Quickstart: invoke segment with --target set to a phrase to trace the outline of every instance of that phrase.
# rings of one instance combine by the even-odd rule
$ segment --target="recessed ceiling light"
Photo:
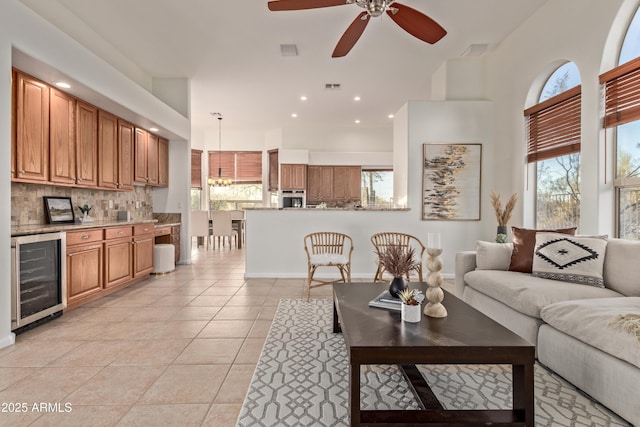
[[[56,86],[64,89],[68,89],[71,88],[71,85],[68,83],[61,81],[59,82],[55,82],[55,84]]]
[[[357,124],[361,123],[360,122],[359,118],[358,120],[357,118],[354,122]]]
[[[304,95],[300,97],[301,102],[302,101],[306,101],[307,100],[307,96]]]
[[[160,129],[153,127],[151,127],[149,130],[153,132],[156,132]]]
[[[360,99],[360,96],[355,96],[354,99],[354,101],[360,101],[361,97]]]
[[[291,116],[292,118],[296,118],[299,116],[295,113],[292,113]]]
[[[390,119],[394,118],[394,115],[393,114],[389,114],[388,117]]]

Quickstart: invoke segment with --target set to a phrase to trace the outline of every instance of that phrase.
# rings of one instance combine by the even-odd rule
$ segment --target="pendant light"
[[[222,155],[221,144],[221,129],[222,115],[219,113],[210,113],[215,117],[217,117],[219,125],[219,139],[218,162],[218,175],[217,179],[210,177],[207,181],[208,185],[212,186],[221,187],[229,187],[232,183],[232,179],[223,179],[222,176],[221,159]]]

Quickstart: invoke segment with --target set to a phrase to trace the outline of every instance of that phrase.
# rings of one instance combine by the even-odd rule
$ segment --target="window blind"
[[[202,175],[202,165],[201,160],[202,154],[202,150],[198,150],[192,149],[191,152],[191,188],[202,189],[202,184],[201,179]]]
[[[599,79],[604,88],[604,117],[603,126],[606,128],[616,126],[638,120],[640,120],[640,57],[639,57],[600,75]]]
[[[236,152],[236,181],[239,183],[262,183],[262,152]]]
[[[208,151],[209,166],[208,177],[217,179],[219,164],[221,169],[221,178],[226,179],[232,179],[234,183],[241,183],[245,184],[262,182],[262,152],[256,151],[237,152],[233,151]]]
[[[525,110],[527,142],[527,159],[529,163],[580,152],[581,128],[581,86],[577,86]]]

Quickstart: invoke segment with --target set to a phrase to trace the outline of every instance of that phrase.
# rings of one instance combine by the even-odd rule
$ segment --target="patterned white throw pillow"
[[[556,233],[537,233],[536,238],[536,243],[533,260],[532,276],[600,287],[604,287],[603,272],[604,259],[607,243],[606,236],[573,236]]]

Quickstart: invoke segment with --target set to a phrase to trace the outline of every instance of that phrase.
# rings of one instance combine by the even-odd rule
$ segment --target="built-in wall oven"
[[[60,314],[66,306],[66,232],[51,233],[12,237],[11,242],[11,268],[12,284],[11,288],[12,308],[12,330],[17,332],[29,325],[45,318]]]
[[[283,190],[281,193],[281,200],[280,207],[285,208],[291,208],[293,207],[298,208],[302,208],[306,207],[306,198],[304,190]]]

